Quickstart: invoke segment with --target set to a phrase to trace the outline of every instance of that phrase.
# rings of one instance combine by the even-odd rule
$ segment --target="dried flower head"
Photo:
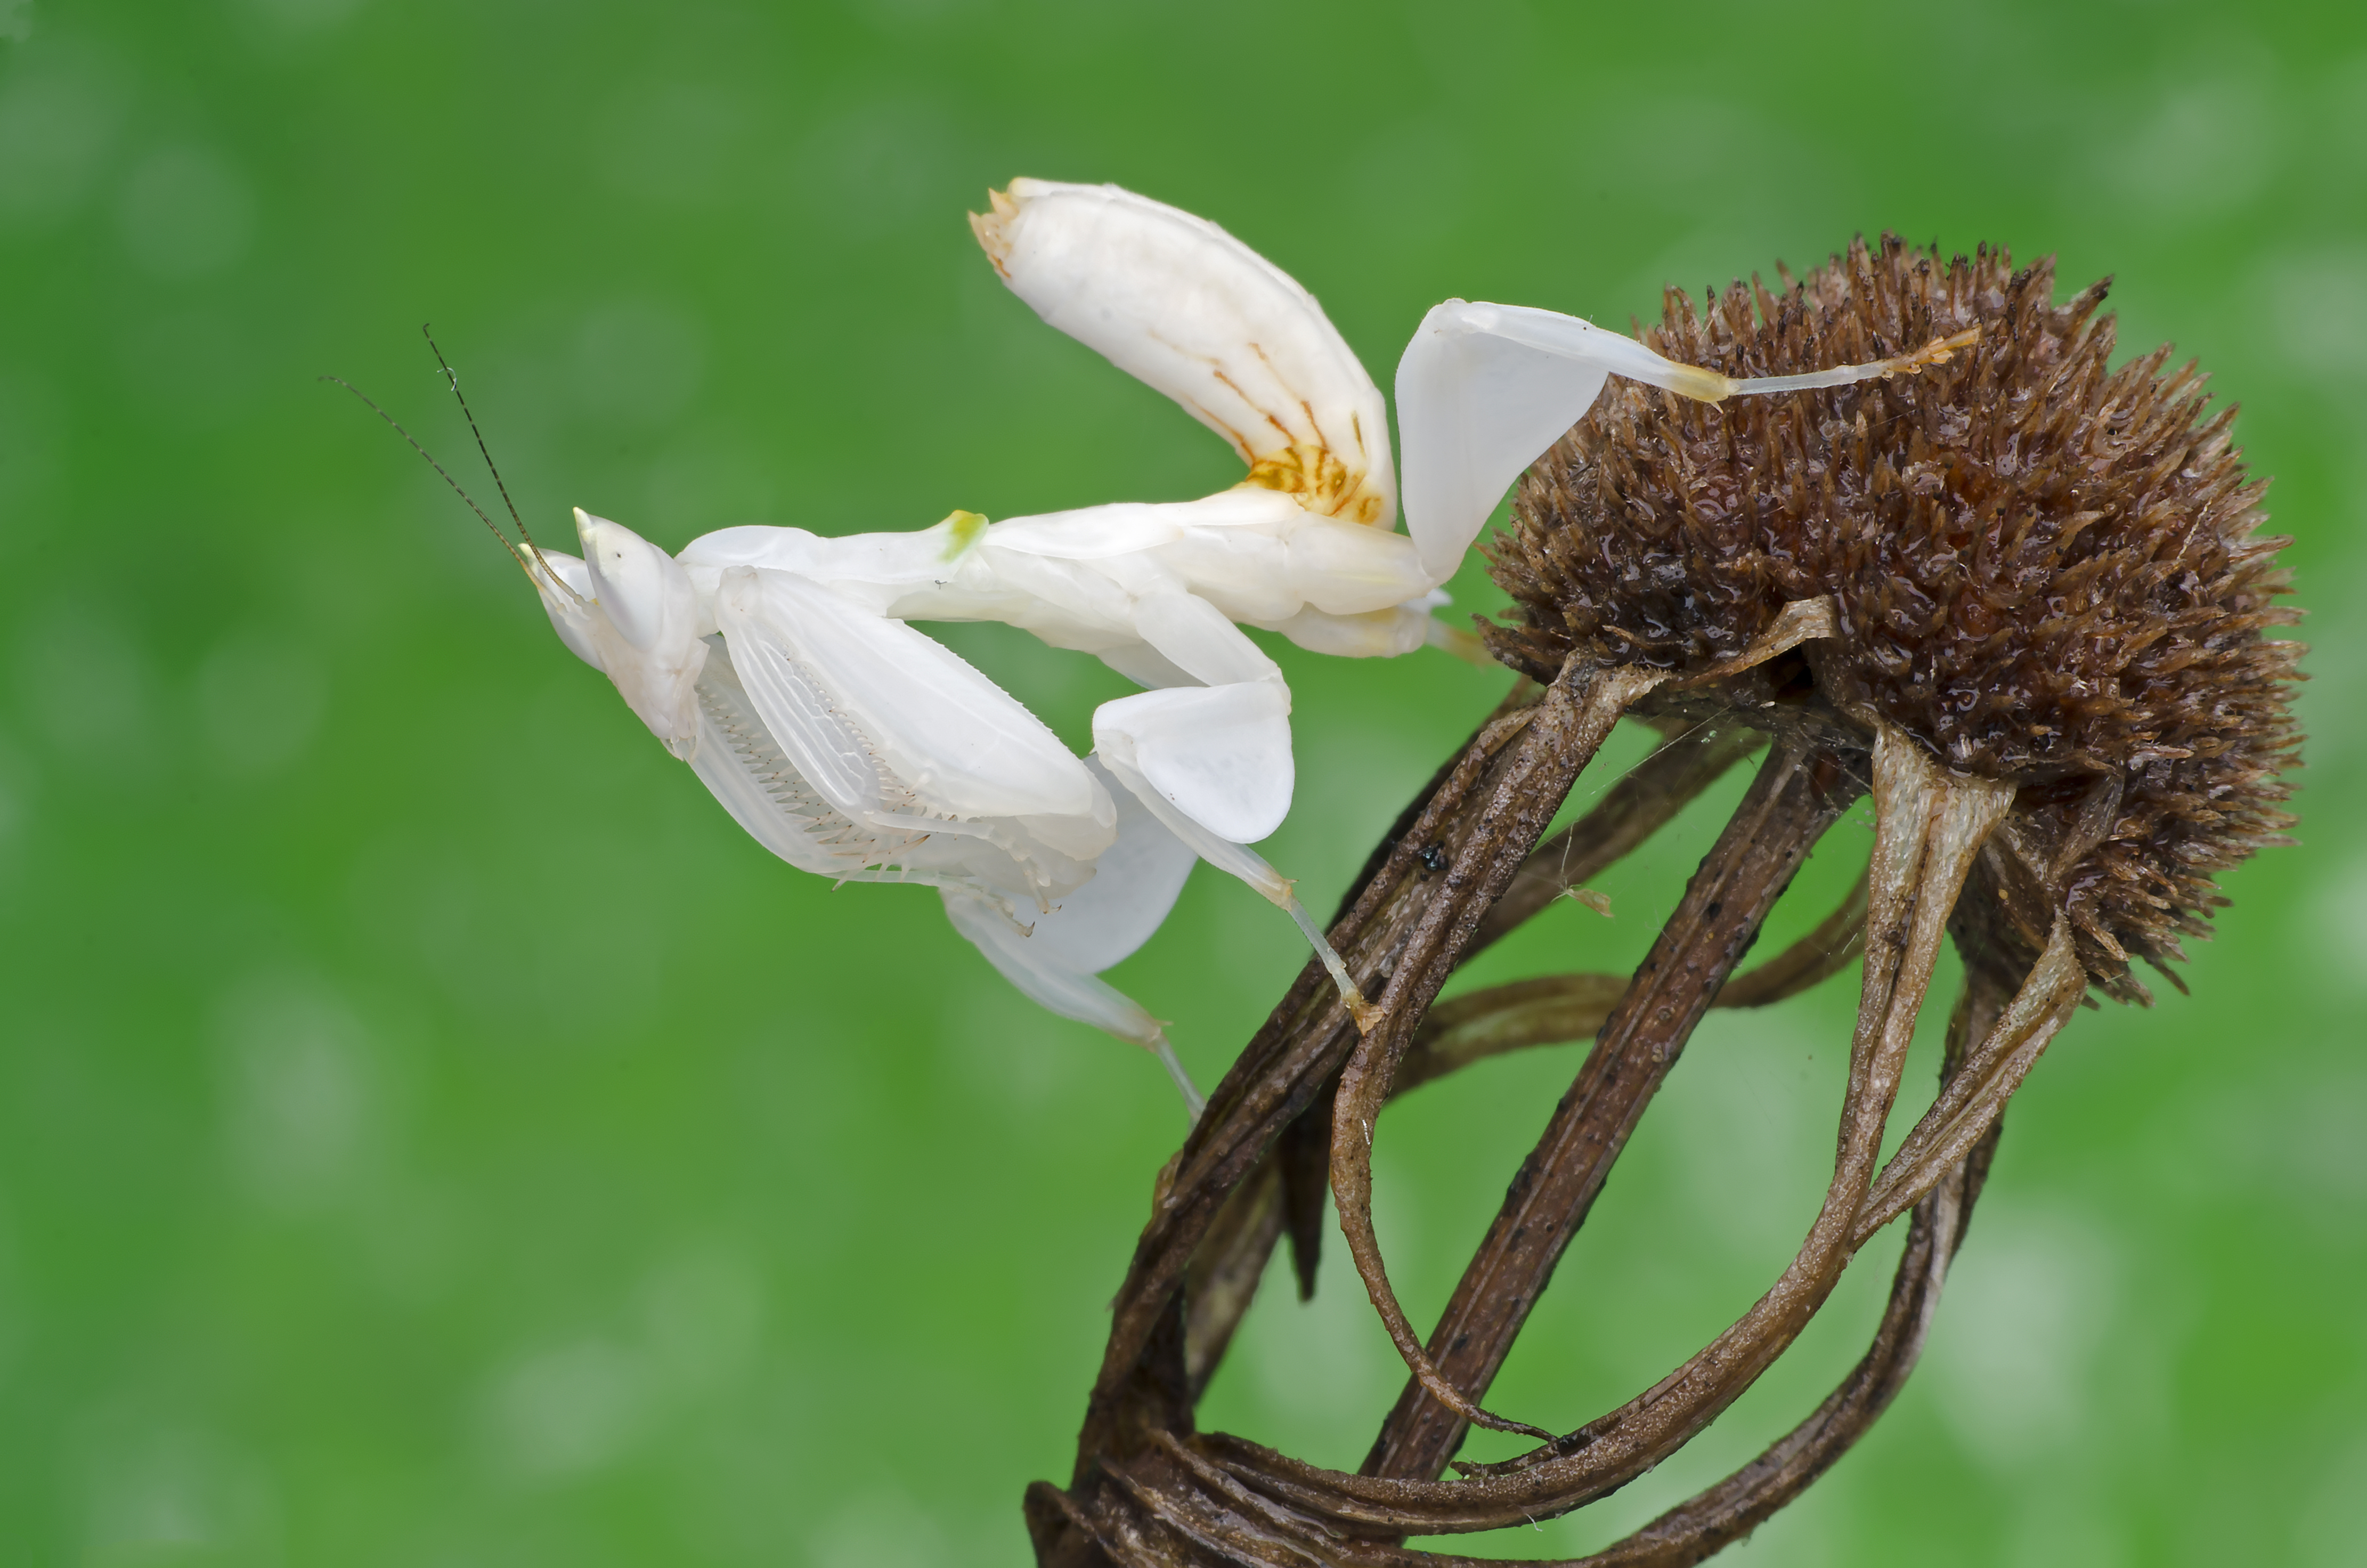
[[[1120,1296],[1069,1488],[1033,1487],[1027,1504],[1040,1562],[1060,1568],[1471,1564],[1406,1539],[1517,1528],[1596,1502],[1648,1472],[1718,1417],[1799,1335],[1868,1240],[1907,1219],[1891,1294],[1865,1354],[1824,1400],[1747,1465],[1569,1568],[1683,1568],[1743,1537],[1820,1475],[1876,1421],[1914,1367],[2016,1091],[2091,988],[2141,1000],[2130,959],[2168,963],[2221,901],[2211,878],[2275,837],[2298,736],[2286,706],[2298,646],[2264,634],[2290,619],[2252,483],[2191,366],[2169,371],[2167,349],[2114,369],[2101,284],[2055,305],[2049,266],[2015,272],[2002,251],[1942,263],[1886,237],[1774,292],[1737,284],[1700,312],[1675,291],[1647,354],[1590,362],[1578,423],[1526,474],[1493,562],[1516,608],[1487,642],[1524,679],[1392,827],[1328,935],[1378,1017],[1359,1035],[1310,966],[1243,1052],[1164,1176]],[[1480,1403],[1632,1133],[1708,1009],[1776,1002],[1855,962],[1862,975],[1831,1173],[1818,1216],[1789,1263],[1743,1314],[1630,1401],[1572,1427],[1512,1421]],[[1592,1044],[1426,1335],[1396,1296],[1373,1218],[1373,1142],[1390,1099],[1498,1052],[1591,1036]],[[1353,1264],[1410,1375],[1357,1472],[1332,1471],[1196,1425],[1193,1408],[1283,1234],[1310,1290],[1327,1187]],[[1753,779],[1634,973],[1547,975],[1436,998],[1467,958],[1635,848],[1726,770],[1764,748]],[[1568,387],[1513,352],[1565,350],[1596,330],[1523,308],[1449,303],[1432,313],[1484,329],[1409,348],[1410,366],[1498,369],[1424,466],[1407,439],[1407,507],[1460,550],[1510,447],[1570,416],[1538,394]],[[1829,828],[1862,797],[1875,819],[1864,880],[1806,937],[1744,970],[1766,916]],[[1917,1022],[1951,938],[1965,960],[1933,1098],[1901,1139],[1887,1138]],[[1551,840],[1542,834],[1620,716],[1647,718],[1670,737]],[[1494,1463],[1455,1459],[1472,1426],[1528,1436],[1536,1446]]]
[[[1795,656],[1788,673],[1844,714],[1879,716],[1917,738],[1947,767],[2019,785],[2011,828],[2022,853],[1982,868],[2001,934],[2034,955],[2058,906],[2070,913],[2087,971],[2115,995],[2143,997],[2127,971],[2132,955],[2162,966],[2223,903],[2211,880],[2288,826],[2280,779],[2299,741],[2286,702],[2299,645],[2261,635],[2294,619],[2274,556],[2287,540],[2259,535],[2263,482],[2249,479],[2228,433],[2235,409],[2206,410],[2203,375],[2162,347],[2114,369],[2106,279],[2056,305],[2052,260],[2016,272],[2001,249],[1944,263],[1886,235],[1877,250],[1860,244],[1778,294],[1738,282],[1701,312],[1673,289],[1651,345],[1670,358],[1742,376],[1779,375],[1887,355],[1977,326],[1976,346],[1919,374],[1782,397],[1694,403],[1623,381],[1529,473],[1515,500],[1516,530],[1494,560],[1522,623],[1490,631],[1500,657],[1545,679],[1578,647],[1604,662],[1691,674],[1734,656],[1764,633],[1786,604],[1829,596],[1839,634]],[[1784,668],[1727,681],[1733,699],[1764,707]]]

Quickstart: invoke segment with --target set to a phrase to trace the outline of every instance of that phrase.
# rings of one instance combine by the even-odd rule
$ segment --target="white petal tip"
[[[1002,210],[1007,204],[1001,192],[990,192],[991,199],[996,210],[991,214],[968,213],[968,219],[974,236],[996,270],[1007,282],[1009,278],[1007,260],[1011,246],[1011,238],[1008,232],[1008,213]]]

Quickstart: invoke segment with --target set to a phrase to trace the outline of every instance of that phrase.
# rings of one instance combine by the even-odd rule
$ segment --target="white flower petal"
[[[1339,615],[1310,608],[1270,628],[1308,651],[1345,657],[1396,657],[1423,646],[1430,636],[1433,617],[1420,604],[1351,615]]]
[[[1145,596],[1135,603],[1135,625],[1143,641],[1169,661],[1206,685],[1215,687],[1251,682],[1283,684],[1280,668],[1213,605],[1192,594],[1171,590]],[[1281,710],[1287,714],[1288,703],[1285,692]]]
[[[964,888],[947,886],[940,892],[946,913],[957,931],[975,945],[995,968],[1022,993],[1054,1014],[1089,1025],[1125,1040],[1155,1049],[1164,1040],[1160,1024],[1138,1005],[1089,971],[1080,972],[1035,947],[992,900]]]
[[[1115,187],[1063,184],[1022,178],[992,196],[993,211],[971,219],[980,243],[1008,285],[1049,324],[1102,353],[1121,369],[1173,399],[1195,418],[1228,439],[1262,483],[1304,494],[1316,509],[1387,528],[1396,511],[1384,407],[1379,392],[1311,295],[1288,276],[1212,222]]]
[[[1427,593],[1433,580],[1410,537],[1356,527],[1308,516],[1289,532],[1285,541],[1288,581],[1303,603],[1331,615],[1353,615],[1387,609]]]
[[[1511,483],[1590,409],[1610,374],[1619,374],[1694,397],[1723,398],[1732,387],[1725,377],[1668,360],[1634,340],[1565,314],[1534,308],[1450,300],[1430,310],[1410,342],[1397,371],[1397,394],[1408,528],[1434,582],[1450,576]]]
[[[1083,973],[1099,973],[1135,953],[1156,931],[1172,907],[1198,857],[1127,790],[1089,759],[1087,766],[1109,782],[1116,812],[1116,838],[1098,858],[1093,880],[1061,898],[1050,912],[1037,918],[1028,939],[1032,949],[1062,966]]]
[[[1095,750],[1116,775],[1134,788],[1138,779],[1149,789],[1146,804],[1164,803],[1212,835],[1238,846],[1255,842],[1272,834],[1287,813],[1295,784],[1286,689],[1271,681],[1150,691],[1104,704],[1094,714]]]

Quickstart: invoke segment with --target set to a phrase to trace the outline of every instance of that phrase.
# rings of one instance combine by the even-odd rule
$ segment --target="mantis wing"
[[[803,768],[806,759],[785,729],[821,728],[817,701],[927,807],[957,818],[1095,815],[1095,785],[1082,763],[1024,706],[948,649],[904,623],[876,616],[819,585],[785,572],[737,568],[723,573],[717,597],[718,619],[750,692],[773,732]],[[810,772],[807,776],[828,794],[832,786]]]

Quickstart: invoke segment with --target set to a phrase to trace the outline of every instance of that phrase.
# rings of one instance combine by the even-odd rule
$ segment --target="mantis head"
[[[583,558],[536,550],[519,555],[559,637],[580,657],[608,676],[630,708],[675,756],[687,760],[695,750],[698,728],[695,687],[708,649],[697,634],[697,601],[689,576],[678,562],[624,526],[578,509],[574,513]]]

